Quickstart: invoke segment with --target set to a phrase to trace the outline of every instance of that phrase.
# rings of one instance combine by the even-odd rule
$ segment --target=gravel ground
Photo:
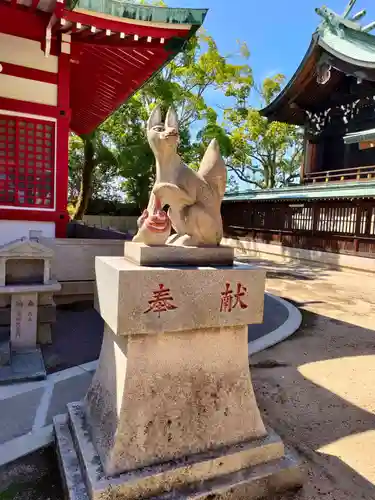
[[[298,262],[258,261],[270,270],[266,290],[293,302],[301,308],[303,321],[300,331],[282,343],[254,356],[251,361],[253,382],[258,402],[265,420],[281,435],[284,440],[298,451],[305,465],[308,479],[304,488],[297,494],[284,495],[283,499],[308,500],[340,500],[375,499],[375,309],[375,275],[351,271],[339,271],[316,265],[302,265]]]

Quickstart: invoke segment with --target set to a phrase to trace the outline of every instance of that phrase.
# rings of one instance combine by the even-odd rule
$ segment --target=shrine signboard
[[[98,308],[103,318],[115,333],[120,335],[154,333],[189,330],[200,328],[226,327],[259,323],[263,323],[263,304],[265,272],[245,264],[231,267],[167,268],[140,267],[124,259],[110,260],[110,267],[117,266],[117,274],[109,271],[106,257],[96,258],[96,276],[98,287]],[[105,295],[100,293],[102,282],[108,286],[111,280],[110,288],[131,291],[131,293],[119,293],[117,303],[107,301]]]

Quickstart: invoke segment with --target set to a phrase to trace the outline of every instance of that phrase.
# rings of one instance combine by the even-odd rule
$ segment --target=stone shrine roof
[[[31,240],[22,238],[8,243],[0,246],[0,258],[15,257],[36,257],[42,259],[51,259],[55,253],[50,248],[46,247],[35,240]]]

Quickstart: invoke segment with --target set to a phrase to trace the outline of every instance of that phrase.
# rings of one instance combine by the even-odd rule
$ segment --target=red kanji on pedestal
[[[170,301],[173,301],[173,297],[170,294],[170,289],[165,288],[163,284],[159,284],[159,290],[153,291],[153,299],[148,301],[150,307],[143,313],[154,312],[158,313],[159,318],[161,312],[165,312],[169,310],[173,310],[178,308]]]
[[[245,296],[248,289],[241,284],[242,283],[237,283],[236,293],[234,294],[230,284],[227,281],[225,291],[221,293],[221,299],[220,312],[230,312],[238,306],[242,309],[246,309],[248,306],[241,298]]]

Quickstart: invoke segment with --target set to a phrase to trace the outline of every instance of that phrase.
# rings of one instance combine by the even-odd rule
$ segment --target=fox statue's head
[[[173,108],[169,108],[164,124],[162,122],[161,111],[159,106],[155,107],[150,116],[147,125],[147,135],[150,146],[155,155],[156,158],[165,158],[177,153],[177,148],[179,141],[178,120],[176,112]]]

